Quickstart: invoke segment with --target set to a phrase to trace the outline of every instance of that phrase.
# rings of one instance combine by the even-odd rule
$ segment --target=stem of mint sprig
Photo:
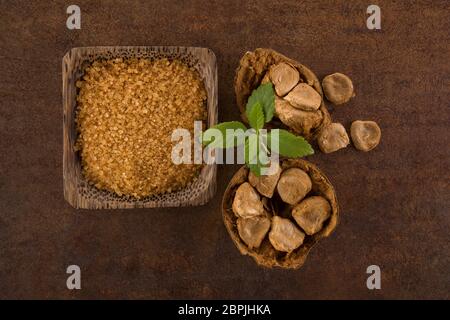
[[[260,176],[262,168],[269,165],[269,156],[272,151],[272,147],[278,145],[278,153],[282,156],[293,158],[302,157],[315,153],[312,147],[302,136],[297,136],[284,129],[273,129],[267,132],[263,129],[265,124],[271,121],[275,112],[275,94],[272,83],[261,84],[261,85],[253,91],[246,105],[246,114],[250,127],[255,130],[248,130],[244,124],[238,121],[224,122],[218,124],[208,129],[203,134],[202,144],[211,148],[228,148],[237,147],[244,141],[245,162],[247,166],[255,175]],[[215,137],[209,132],[213,129],[219,130],[222,135],[222,139],[213,139],[207,137]]]

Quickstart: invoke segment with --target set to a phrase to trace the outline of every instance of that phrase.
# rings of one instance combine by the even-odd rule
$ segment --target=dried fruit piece
[[[331,124],[322,129],[318,136],[318,144],[323,153],[330,153],[346,147],[350,143],[349,138],[347,133],[345,129],[342,124],[338,123],[331,123]]]
[[[269,198],[265,197],[263,197],[262,196],[261,201],[263,204],[263,208],[268,211],[271,212],[272,212],[272,206]]]
[[[281,176],[277,185],[277,189],[278,193],[283,201],[291,205],[295,205],[301,200],[310,192],[312,187],[312,183],[310,178],[308,174],[302,170],[298,168],[290,168],[282,172]]]
[[[237,227],[239,235],[241,238],[247,245],[250,249],[254,248],[258,248],[269,230],[270,226],[270,218],[263,216],[259,217],[249,218],[237,218]]]
[[[322,86],[326,97],[329,101],[336,105],[342,104],[349,101],[354,95],[354,90],[353,85],[351,79],[347,76],[341,73],[335,73],[325,77],[322,82]]]
[[[365,151],[369,151],[375,148],[379,144],[381,136],[381,130],[377,123],[373,121],[365,121],[357,120],[352,123],[350,131],[353,143],[358,150]]]
[[[286,63],[282,62],[275,65],[270,68],[270,81],[274,84],[275,90],[278,96],[284,96],[298,83],[300,79],[299,72],[293,67]]]
[[[296,86],[286,95],[284,99],[290,103],[294,107],[302,110],[309,111],[313,111],[318,110],[322,102],[322,98],[319,93],[306,83],[301,83]]]
[[[304,230],[306,234],[311,235],[316,233],[321,230],[324,222],[326,220],[329,218],[331,211],[331,207],[328,201],[324,198],[320,196],[313,196],[305,199],[294,207],[292,211],[292,215],[295,220],[300,227]]]
[[[319,126],[323,118],[323,114],[321,110],[311,111],[306,111],[295,108],[287,101],[281,98],[277,97],[275,99],[275,114],[280,120],[284,124],[290,128],[296,133],[301,135],[308,134],[315,128]]]
[[[282,218],[277,216],[273,216],[271,230],[269,233],[269,240],[272,245],[276,250],[286,252],[291,252],[297,248],[302,244],[304,240],[305,234],[301,231],[288,219]]]
[[[255,190],[248,182],[245,182],[239,186],[236,192],[232,207],[233,211],[238,217],[245,218],[249,218],[261,215],[264,213],[263,204],[260,200],[260,196]]]
[[[278,163],[273,162],[274,170],[273,174],[269,175],[262,175],[258,177],[252,172],[249,173],[249,183],[258,190],[259,193],[266,197],[270,198],[272,197],[278,181],[281,173],[281,169]]]
[[[271,82],[270,77],[270,76],[269,72],[266,72],[266,73],[261,81],[261,84],[263,84]]]

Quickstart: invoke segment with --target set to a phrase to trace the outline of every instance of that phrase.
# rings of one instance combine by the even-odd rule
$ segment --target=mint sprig
[[[278,145],[278,153],[284,156],[296,158],[297,157],[303,157],[309,155],[314,154],[314,151],[310,144],[302,137],[295,135],[286,130],[280,129],[274,129],[269,132],[267,137],[268,143],[267,141],[268,146]]]
[[[224,148],[237,147],[244,141],[245,163],[255,175],[260,176],[262,168],[269,165],[269,153],[277,152],[279,155],[289,157],[301,157],[313,154],[314,150],[311,146],[303,137],[297,136],[283,129],[274,129],[269,132],[266,137],[260,132],[264,125],[272,120],[275,108],[275,94],[272,83],[267,83],[261,85],[253,91],[246,105],[246,113],[250,126],[254,129],[252,133],[245,132],[247,128],[244,124],[238,121],[224,122],[216,125],[210,128],[203,133],[203,144],[211,148]],[[218,129],[221,136],[214,140],[208,139],[209,136],[214,136],[212,130]]]
[[[262,106],[260,102],[256,102],[253,106],[254,107],[250,108],[247,114],[250,126],[256,130],[259,130],[263,128],[265,123],[265,115]]]
[[[246,107],[246,112],[248,117],[250,112],[255,105],[259,103],[263,110],[265,118],[266,123],[271,121],[273,117],[275,108],[275,96],[273,84],[269,82],[259,86],[258,88],[253,91],[247,102]]]

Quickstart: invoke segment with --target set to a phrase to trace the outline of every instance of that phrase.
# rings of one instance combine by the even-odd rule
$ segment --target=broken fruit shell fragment
[[[316,111],[321,106],[322,98],[319,93],[310,86],[304,83],[300,83],[289,92],[284,98],[287,101],[294,107],[302,110],[309,111]]]
[[[299,247],[303,242],[306,235],[298,229],[289,219],[282,218],[278,216],[274,216],[272,220],[271,230],[269,234],[269,240],[270,242],[276,250],[286,252],[291,252]]]
[[[310,178],[308,174],[302,170],[298,168],[290,168],[290,169],[283,171],[277,185],[277,190],[279,195],[284,202],[291,205],[295,205],[307,195],[311,191],[312,187],[312,183]]]
[[[354,145],[358,150],[365,151],[369,151],[375,148],[379,144],[381,137],[381,130],[377,123],[373,121],[365,121],[357,120],[352,123],[350,131],[352,140]]]
[[[346,147],[350,143],[348,135],[345,129],[342,124],[338,123],[333,123],[323,128],[319,135],[317,141],[320,148],[322,152],[326,153],[330,153]]]
[[[269,175],[262,175],[258,177],[252,172],[249,173],[249,183],[254,187],[255,187],[260,194],[268,198],[271,198],[277,185],[281,173],[281,169],[277,163],[274,163],[273,173]]]
[[[322,82],[323,90],[327,99],[331,102],[336,105],[342,104],[348,102],[354,95],[354,88],[351,79],[347,76],[341,73],[335,73],[325,77]]]
[[[249,218],[261,215],[264,213],[263,203],[261,202],[259,194],[253,188],[248,182],[244,182],[236,191],[236,195],[234,199],[232,207],[234,213],[238,216],[242,218]]]
[[[305,199],[298,204],[293,208],[292,215],[295,220],[300,227],[304,230],[306,234],[310,235],[314,234],[322,229],[323,223],[329,218],[331,211],[331,207],[328,201],[324,198],[320,196],[313,196]]]
[[[271,67],[269,72],[270,80],[273,84],[277,95],[280,96],[284,96],[295,87],[298,83],[300,79],[300,75],[296,68],[284,62],[281,62]]]
[[[321,110],[313,111],[306,111],[298,109],[294,107],[287,101],[281,98],[277,97],[275,99],[275,115],[279,118],[281,122],[287,126],[295,133],[303,136],[304,134],[312,131],[313,129],[318,127],[322,121],[323,115]]]
[[[271,128],[278,127],[289,129],[295,133],[303,135],[308,140],[314,140],[321,128],[332,122],[324,102],[322,98],[323,94],[321,85],[315,74],[309,69],[300,63],[285,56],[271,49],[265,49],[259,48],[254,51],[245,53],[241,59],[237,69],[234,84],[237,103],[240,110],[243,121],[248,122],[245,115],[246,104],[253,90],[257,88],[262,82],[267,82],[272,79],[268,75],[272,67],[283,63],[296,69],[299,74],[299,83],[303,83],[309,85],[318,93],[321,98],[320,107],[319,106],[320,113],[316,114],[315,117],[320,117],[320,121],[295,121],[296,127],[291,127],[287,121],[283,123],[277,119],[272,120],[267,126]],[[304,123],[309,124],[303,128]]]
[[[237,227],[239,235],[241,238],[247,245],[250,249],[259,248],[260,245],[270,228],[271,222],[269,217],[263,216],[258,217],[250,218],[237,218]]]
[[[330,216],[323,224],[322,229],[311,235],[306,235],[301,245],[289,253],[276,250],[270,241],[267,233],[258,247],[251,247],[240,237],[238,229],[238,218],[233,211],[232,207],[236,192],[239,187],[248,180],[249,170],[246,166],[241,167],[235,174],[228,185],[223,197],[222,204],[222,212],[224,223],[231,238],[236,246],[242,254],[251,256],[259,265],[271,268],[276,267],[296,269],[303,265],[310,250],[318,241],[330,235],[337,225],[339,216],[338,204],[334,189],[330,182],[327,178],[316,166],[309,162],[301,159],[286,159],[281,162],[280,166],[283,171],[293,168],[297,168],[303,170],[310,177],[312,184],[312,188],[308,196],[320,196],[327,200],[331,208]],[[267,201],[274,202],[281,201],[276,193],[273,197]],[[265,213],[259,217],[267,217]],[[275,211],[275,216],[281,216]],[[295,224],[293,217],[290,221]]]

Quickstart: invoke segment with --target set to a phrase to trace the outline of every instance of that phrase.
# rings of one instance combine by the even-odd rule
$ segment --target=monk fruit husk
[[[248,122],[245,111],[247,102],[253,90],[262,83],[273,82],[278,98],[283,98],[287,97],[294,105],[291,104],[277,110],[283,113],[278,114],[268,125],[273,128],[285,128],[296,134],[301,135],[310,141],[316,137],[320,129],[332,121],[323,100],[323,94],[320,82],[312,71],[303,65],[273,50],[260,48],[252,52],[248,52],[241,58],[239,66],[236,71],[234,87],[238,106],[240,109],[242,118],[244,122]],[[317,101],[313,94],[300,90],[305,84],[309,86],[317,92],[320,99],[320,105],[316,111]],[[295,72],[298,72],[298,82],[296,85],[297,77]],[[293,91],[299,84],[300,87]],[[308,103],[305,104],[305,98]]]
[[[249,225],[244,236],[244,227],[242,221],[238,222],[239,217],[234,213],[232,205],[238,188],[249,180],[249,169],[245,166],[241,167],[232,178],[225,192],[222,202],[222,212],[225,225],[234,243],[242,254],[251,256],[259,265],[267,267],[277,267],[295,269],[302,266],[311,248],[321,239],[330,235],[337,225],[339,215],[338,204],[334,189],[327,177],[314,165],[307,161],[299,159],[286,159],[281,162],[282,173],[292,168],[299,168],[308,175],[311,181],[311,189],[303,199],[299,199],[298,205],[311,197],[317,196],[323,198],[329,203],[330,209],[329,216],[322,222],[319,230],[314,229],[314,234],[308,229],[309,234],[305,232],[292,215],[295,206],[284,203],[276,190],[271,198],[263,197],[265,208],[272,212],[260,214],[258,221],[246,221]],[[281,246],[280,242],[285,239],[279,239],[279,234],[272,233],[272,243],[270,239],[270,231],[267,227],[267,217],[273,218],[277,217],[290,220],[301,233],[305,233],[304,239],[300,240],[301,236],[300,232],[293,231],[298,236],[292,242]],[[286,222],[277,218],[279,222]],[[274,247],[273,243],[277,246],[278,250]],[[262,234],[264,238],[261,240]]]

